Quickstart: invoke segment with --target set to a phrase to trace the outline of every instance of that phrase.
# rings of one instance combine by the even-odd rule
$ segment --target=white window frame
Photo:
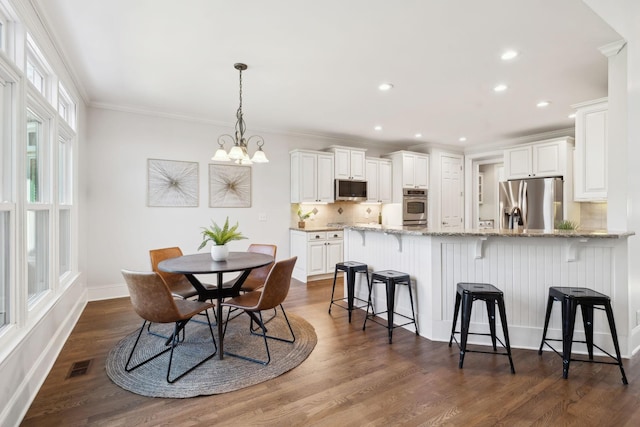
[[[33,88],[39,93],[52,105],[54,105],[53,93],[52,86],[55,79],[51,67],[42,53],[29,33],[27,33],[27,42],[26,61],[24,69],[28,80]],[[30,66],[41,76],[42,80],[41,85],[36,84],[30,76],[29,70]]]
[[[76,129],[77,111],[77,104],[69,94],[69,93],[60,81],[58,84],[58,112],[61,118],[68,124],[70,128],[74,130]]]
[[[42,147],[44,152],[42,162],[44,170],[40,171],[45,177],[40,200],[36,202],[30,202],[27,196],[26,179],[26,173],[24,177],[25,182],[24,201],[24,247],[22,255],[22,264],[28,314],[30,318],[38,315],[38,312],[49,300],[45,297],[58,288],[57,271],[57,259],[55,246],[57,242],[57,216],[55,212],[54,205],[57,194],[55,174],[57,156],[54,149],[54,130],[56,126],[55,118],[57,113],[50,104],[46,102],[37,90],[31,85],[27,86],[27,103],[25,107],[24,123],[25,129],[25,139],[23,163],[26,169],[27,155],[26,145],[27,135],[26,129],[29,112],[39,119],[42,124]],[[32,296],[28,296],[28,281],[29,275],[28,271],[27,236],[27,215],[29,211],[48,211],[47,238],[47,269],[45,273],[47,278],[47,288]]]

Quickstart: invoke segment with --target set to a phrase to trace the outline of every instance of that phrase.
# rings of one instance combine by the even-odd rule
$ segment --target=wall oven
[[[428,200],[427,190],[421,189],[415,189],[405,188],[403,191],[403,225],[408,226],[412,225],[415,226],[427,226]]]

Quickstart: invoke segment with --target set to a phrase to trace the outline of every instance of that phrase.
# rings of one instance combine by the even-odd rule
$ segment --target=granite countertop
[[[440,229],[412,226],[392,226],[372,224],[345,224],[341,228],[359,231],[368,231],[381,232],[389,234],[398,234],[424,236],[455,237],[455,236],[466,237],[541,237],[564,238],[625,238],[636,234],[633,232],[621,232],[601,230],[580,230],[572,231],[556,230],[549,232],[542,230],[509,230],[487,229],[461,229],[457,230],[451,229]]]
[[[312,226],[303,228],[297,227],[290,227],[290,230],[300,231],[307,232],[315,232],[332,231],[336,231],[343,230],[345,226],[346,225],[328,225],[324,226]]]

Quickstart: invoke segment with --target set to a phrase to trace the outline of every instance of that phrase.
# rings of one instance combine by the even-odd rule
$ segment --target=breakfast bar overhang
[[[587,287],[610,296],[612,303],[622,355],[627,358],[636,352],[640,345],[640,297],[634,292],[628,278],[628,237],[633,236],[634,232],[614,232],[515,230],[434,230],[425,228],[366,225],[345,226],[344,241],[344,259],[366,262],[371,270],[393,269],[409,273],[412,280],[420,335],[432,340],[448,342],[451,331],[457,282],[490,283],[503,291],[512,347],[538,349],[542,337],[549,286]],[[613,348],[605,314],[597,311],[594,320],[594,342],[610,352]],[[488,324],[486,310],[474,310],[470,327],[483,332]],[[395,308],[402,313],[411,313],[407,289],[398,289]],[[561,337],[561,310],[554,310],[549,326],[548,336]],[[584,340],[584,335],[580,321],[576,321],[575,340]],[[366,283],[356,286],[357,296],[366,300]],[[470,342],[489,345],[487,337],[475,336]],[[384,295],[373,293],[374,304],[384,305]],[[574,345],[574,352],[586,352],[586,345]]]

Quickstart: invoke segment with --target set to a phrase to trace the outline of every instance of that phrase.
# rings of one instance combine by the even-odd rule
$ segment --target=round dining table
[[[222,303],[225,298],[237,296],[240,292],[240,288],[250,273],[252,269],[261,267],[274,262],[274,257],[266,254],[247,252],[230,252],[226,261],[214,261],[209,253],[186,255],[161,261],[158,265],[159,270],[172,273],[184,274],[197,291],[199,301],[216,300],[217,321],[219,340],[219,359],[223,359],[223,340]],[[204,286],[195,275],[198,274],[217,274],[216,288]],[[224,282],[223,278],[224,273],[240,272],[239,277],[227,286],[223,286]]]

